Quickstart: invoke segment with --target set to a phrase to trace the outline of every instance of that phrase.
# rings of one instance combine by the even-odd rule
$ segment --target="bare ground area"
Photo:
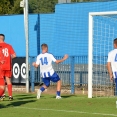
[[[94,97],[99,97],[97,96],[102,97],[104,96],[109,97],[113,97],[114,95],[114,91],[108,88],[107,90],[98,90],[94,89],[93,94]],[[87,86],[83,87],[84,86],[75,86],[75,93],[73,93],[73,94],[78,95],[88,95],[88,90]],[[51,86],[42,93],[46,94],[56,94],[56,85],[51,85]],[[15,85],[13,87],[13,92],[20,92],[18,93],[22,92],[26,92],[26,90],[25,86],[21,86]],[[61,90],[61,94],[69,94],[67,95],[71,94],[70,95],[72,94],[71,92],[71,87],[66,85],[67,86],[62,86]],[[35,91],[33,92],[31,91],[31,87],[30,89],[31,94],[32,93],[36,93],[37,91],[41,86],[35,86]],[[6,90],[7,92],[7,87]]]

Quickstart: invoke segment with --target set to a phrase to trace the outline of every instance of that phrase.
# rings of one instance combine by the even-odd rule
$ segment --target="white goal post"
[[[88,44],[88,98],[92,98],[93,97],[93,94],[92,93],[93,93],[93,88],[92,87],[93,87],[93,82],[92,81],[93,80],[93,51],[96,51],[94,50],[95,48],[93,48],[93,39],[95,35],[94,35],[94,21],[93,21],[95,16],[101,16],[102,17],[102,16],[107,16],[108,17],[109,16],[109,17],[114,15],[117,15],[117,11],[108,11],[108,12],[91,12],[89,13],[89,38],[88,41],[89,41],[89,44]],[[103,24],[99,24],[102,25],[102,29],[100,29],[99,31],[102,30],[103,31]],[[107,31],[108,33],[109,31],[111,32],[110,29],[108,29],[109,31]],[[112,36],[111,38],[114,39],[114,36]],[[107,30],[106,27],[105,30]],[[113,35],[115,34],[113,33]],[[102,47],[100,46],[100,48]],[[100,67],[99,65],[98,67]],[[111,35],[111,33],[110,34]],[[101,32],[100,32],[101,33]],[[103,35],[103,34],[102,34]],[[96,38],[97,38],[97,37]],[[98,51],[98,50],[97,50]],[[102,53],[103,54],[103,53]]]

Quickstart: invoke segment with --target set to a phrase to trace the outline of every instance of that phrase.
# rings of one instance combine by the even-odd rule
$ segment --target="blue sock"
[[[116,87],[115,92],[115,96],[117,96],[117,78],[115,78],[115,89]]]
[[[46,88],[42,87],[39,89],[43,92],[45,89]]]
[[[57,91],[57,96],[60,96],[60,91]]]

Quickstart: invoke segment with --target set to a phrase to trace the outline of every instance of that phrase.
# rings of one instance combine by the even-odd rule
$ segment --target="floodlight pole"
[[[26,93],[29,93],[29,40],[28,42],[29,38],[29,32],[28,27],[29,29],[28,24],[29,26],[28,19],[28,0],[24,0],[24,20],[25,32],[26,46]]]

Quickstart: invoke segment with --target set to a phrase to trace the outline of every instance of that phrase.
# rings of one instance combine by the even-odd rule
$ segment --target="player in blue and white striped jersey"
[[[116,40],[115,38],[113,42],[114,48],[114,49],[108,53],[107,67],[108,73],[109,71],[110,80],[115,82],[116,89],[115,92],[116,97],[117,95],[117,37]]]
[[[56,60],[52,54],[46,52],[48,52],[48,46],[47,44],[43,44],[41,45],[42,51],[42,53],[37,56],[37,59],[35,63],[34,61],[32,65],[37,68],[40,64],[40,72],[41,76],[43,79],[44,84],[37,92],[37,99],[40,99],[40,96],[42,92],[50,86],[50,81],[55,82],[57,82],[57,86],[56,99],[60,99],[61,98],[60,94],[61,86],[61,81],[59,77],[55,71],[54,70],[52,66],[52,62],[58,63],[57,64],[62,62],[66,60],[68,57],[68,55],[64,55],[63,59],[59,60]]]

